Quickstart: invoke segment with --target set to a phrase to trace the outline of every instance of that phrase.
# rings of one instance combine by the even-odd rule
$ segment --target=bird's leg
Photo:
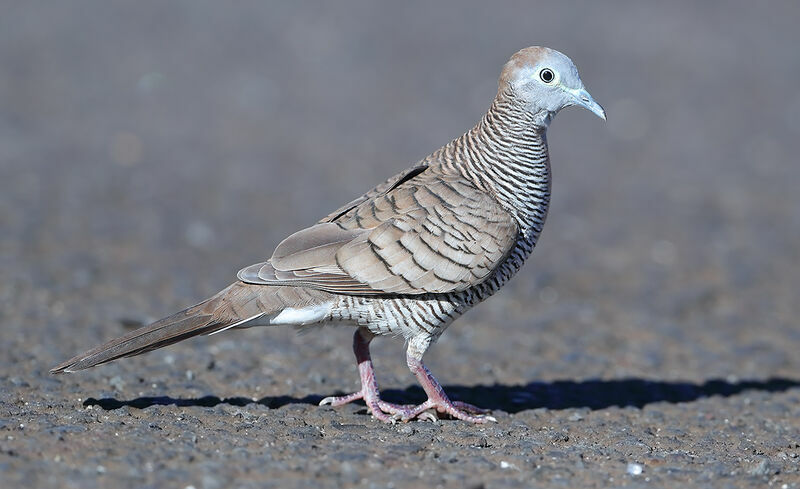
[[[442,387],[422,362],[422,357],[430,342],[430,338],[417,337],[410,340],[407,352],[407,363],[428,396],[428,400],[418,406],[393,404],[381,400],[369,351],[369,344],[375,336],[368,329],[361,327],[354,332],[353,349],[357,360],[361,383],[361,390],[348,395],[327,397],[320,401],[320,405],[340,406],[362,398],[374,417],[384,422],[407,421],[415,418],[435,420],[435,415],[425,412],[434,409],[459,419],[476,423],[483,423],[496,420],[490,416],[481,416],[489,411],[463,402],[449,400]]]
[[[415,407],[409,407],[394,413],[399,416],[405,421],[419,416],[429,409],[435,409],[441,413],[446,413],[455,418],[475,423],[485,423],[489,421],[497,421],[492,416],[485,416],[488,411],[464,402],[450,400],[439,383],[421,360],[430,343],[430,337],[415,337],[410,340],[407,351],[407,363],[410,370],[416,377],[428,396],[427,401]]]
[[[398,406],[382,401],[379,396],[379,392],[369,351],[369,344],[375,336],[367,328],[359,327],[354,334],[353,347],[357,362],[362,386],[358,392],[343,396],[331,396],[320,401],[320,405],[326,405],[339,406],[362,398],[375,418],[385,422],[392,422],[396,419],[390,415],[395,415],[398,410],[403,410],[406,406]]]

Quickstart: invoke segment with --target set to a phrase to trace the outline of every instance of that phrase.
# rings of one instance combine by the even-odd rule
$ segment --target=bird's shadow
[[[782,392],[800,386],[800,381],[782,378],[772,378],[764,380],[745,380],[733,382],[713,378],[702,383],[658,381],[635,379],[535,382],[522,385],[488,385],[468,386],[452,385],[443,387],[451,398],[475,404],[484,408],[514,413],[537,408],[560,409],[577,408],[602,409],[613,406],[640,408],[656,402],[683,403],[713,396],[729,397],[748,391]],[[211,395],[198,398],[142,397],[129,400],[119,400],[114,398],[86,399],[84,406],[97,406],[108,411],[126,406],[143,409],[153,406],[166,405],[212,407],[221,404],[240,406],[259,404],[274,409],[291,404],[318,404],[323,396],[311,395],[300,398],[287,396],[265,397],[258,399],[239,397],[222,398]],[[386,401],[405,404],[422,402],[425,398],[424,392],[417,385],[401,390],[382,390],[382,398]]]

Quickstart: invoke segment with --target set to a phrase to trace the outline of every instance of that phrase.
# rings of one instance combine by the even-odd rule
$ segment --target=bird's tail
[[[199,335],[210,334],[234,327],[280,309],[285,305],[276,294],[270,294],[272,300],[264,300],[263,287],[259,290],[253,286],[237,282],[199,304],[150,324],[74,357],[50,370],[51,373],[72,372],[88,368],[120,358],[138,355]]]

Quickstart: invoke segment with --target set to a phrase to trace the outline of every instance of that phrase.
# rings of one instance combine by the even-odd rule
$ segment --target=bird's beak
[[[606,113],[602,106],[596,102],[585,88],[576,89],[568,90],[570,94],[574,97],[576,105],[586,108],[605,121],[606,119]]]

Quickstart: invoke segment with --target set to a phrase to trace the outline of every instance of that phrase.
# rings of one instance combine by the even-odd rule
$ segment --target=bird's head
[[[573,63],[567,56],[550,48],[534,46],[522,49],[513,55],[503,68],[499,82],[498,97],[509,98],[513,102],[522,106],[523,110],[533,115],[538,124],[546,127],[554,115],[563,108],[575,105],[583,107],[605,120],[606,116],[604,109],[596,102],[585,88]]]

